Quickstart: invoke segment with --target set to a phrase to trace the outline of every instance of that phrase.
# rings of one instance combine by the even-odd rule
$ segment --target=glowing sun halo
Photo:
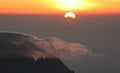
[[[66,12],[68,13],[65,13],[64,17],[66,18],[70,18],[75,19],[76,17],[75,13],[71,12]]]

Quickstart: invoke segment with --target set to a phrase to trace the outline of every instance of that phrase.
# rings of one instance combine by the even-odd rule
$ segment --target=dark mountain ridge
[[[42,55],[41,55],[35,60],[33,56],[34,55],[39,55],[37,54],[36,53],[37,50],[37,53],[44,53],[44,51],[39,49],[41,48],[35,44],[36,37],[29,35],[17,33],[2,32],[1,34],[0,32],[0,73],[75,73],[72,71],[64,65],[62,61],[58,58],[54,56],[50,55],[50,57],[46,56],[42,57]]]
[[[0,72],[3,73],[10,73],[8,72],[13,73],[73,73],[73,71],[69,70],[62,62],[61,60],[56,58],[57,59],[53,58],[55,59],[48,59],[40,58],[36,61],[34,61],[34,59],[19,58],[11,58],[7,59],[3,58],[0,58]]]

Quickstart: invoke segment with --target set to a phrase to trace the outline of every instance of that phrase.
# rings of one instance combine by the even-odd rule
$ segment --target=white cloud
[[[88,49],[87,48],[87,47],[81,44],[77,43],[70,43],[68,42],[55,37],[49,37],[47,38],[43,38],[39,39],[36,43],[38,47],[39,46],[40,49],[43,50],[44,54],[50,57],[52,56],[56,56],[61,58],[74,57],[79,56],[83,56],[87,55],[92,56],[92,52]]]

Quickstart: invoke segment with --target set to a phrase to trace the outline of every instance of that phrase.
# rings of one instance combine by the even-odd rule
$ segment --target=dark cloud
[[[34,43],[33,39],[36,39],[34,36],[20,33],[16,33],[12,32],[13,33],[9,32],[0,32],[0,53],[1,55],[0,56],[6,57],[9,56],[10,57],[19,55],[20,56],[30,56],[33,51],[38,50],[38,48]]]

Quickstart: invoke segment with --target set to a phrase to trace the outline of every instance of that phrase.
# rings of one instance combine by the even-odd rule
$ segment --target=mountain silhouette
[[[47,59],[41,58],[36,61],[33,60],[35,59],[29,59],[17,57],[18,58],[14,58],[10,59],[12,58],[7,59],[3,58],[0,59],[0,73],[74,73],[74,72],[70,70],[63,64],[61,60],[56,58],[57,59]]]
[[[31,35],[23,34],[19,33],[7,32],[0,32],[0,73],[75,73],[72,71],[64,65],[64,64],[59,58],[54,55],[49,53],[50,54],[45,55],[46,53],[45,54],[44,50],[39,49],[42,47],[38,47],[35,43],[35,40],[38,39],[38,38]],[[35,60],[36,56],[38,56],[37,60],[36,58]]]

